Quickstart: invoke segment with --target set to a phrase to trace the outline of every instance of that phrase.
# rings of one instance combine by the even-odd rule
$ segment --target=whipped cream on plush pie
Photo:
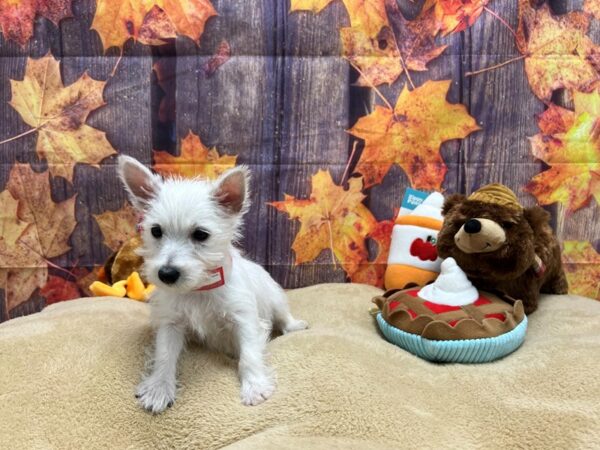
[[[464,272],[460,268],[457,264],[454,258],[449,257],[442,262],[440,274],[434,282],[424,287],[418,292],[418,296],[423,299],[433,303],[454,306],[459,306],[471,304],[478,299],[479,295],[477,290],[468,279]]]

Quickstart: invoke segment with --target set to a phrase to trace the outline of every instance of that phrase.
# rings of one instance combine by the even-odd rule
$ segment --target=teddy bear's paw
[[[146,410],[155,414],[163,412],[166,408],[171,407],[175,399],[176,391],[176,384],[174,380],[172,381],[161,379],[150,376],[138,385],[136,391],[136,397],[140,405]]]

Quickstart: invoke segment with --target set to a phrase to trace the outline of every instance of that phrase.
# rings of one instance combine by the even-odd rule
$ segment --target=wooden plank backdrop
[[[90,29],[96,8],[96,0],[73,0],[73,17],[62,20],[57,27],[45,18],[36,18],[33,37],[22,47],[0,35],[0,142],[30,129],[8,102],[11,97],[10,81],[23,79],[28,58],[40,58],[49,52],[60,61],[64,85],[72,83],[87,71],[93,79],[108,81],[104,92],[105,106],[91,113],[86,123],[105,132],[116,152],[132,155],[151,166],[153,149],[180,155],[180,141],[191,131],[209,148],[215,147],[220,155],[238,155],[237,163],[249,165],[253,174],[253,205],[247,218],[243,246],[249,256],[263,264],[286,289],[318,283],[348,281],[346,275],[327,249],[313,261],[297,266],[291,248],[301,224],[268,204],[283,200],[285,193],[304,200],[311,196],[311,177],[322,169],[329,170],[336,185],[342,183],[344,174],[352,174],[364,144],[346,132],[356,121],[383,103],[381,94],[393,105],[408,80],[403,73],[394,84],[373,88],[356,86],[358,72],[343,58],[338,29],[351,25],[343,1],[335,0],[318,13],[303,11],[290,12],[290,0],[211,0],[218,15],[209,19],[199,44],[181,36],[158,48],[129,40],[121,51],[117,48],[103,49],[98,33]],[[418,87],[428,80],[452,80],[447,101],[464,104],[482,129],[464,139],[445,142],[440,152],[449,169],[442,186],[446,192],[470,192],[488,182],[502,182],[513,188],[524,205],[536,204],[536,198],[522,190],[530,179],[548,167],[532,156],[528,138],[539,132],[536,118],[547,106],[532,94],[522,60],[472,76],[467,74],[520,56],[510,29],[491,13],[484,11],[473,26],[435,41],[448,46],[444,53],[429,63],[427,72],[410,72],[411,81]],[[126,196],[115,175],[115,157],[110,157],[98,167],[77,163],[72,183],[58,176],[51,180],[52,198],[58,202],[76,195],[76,227],[69,241],[71,250],[51,262],[68,270],[92,271],[110,255],[94,215],[121,209],[126,203]],[[559,237],[566,240],[588,241],[598,249],[600,233],[600,207],[593,202],[572,214],[559,204],[549,206]],[[395,164],[381,183],[366,190],[365,204],[378,221],[391,219],[410,180]],[[47,163],[36,156],[36,132],[0,145],[0,191],[4,190],[14,162],[29,163],[38,172],[47,170]],[[49,301],[37,290],[31,299],[8,311],[4,301],[0,306],[0,321],[39,310]],[[518,20],[518,0],[490,0],[489,7],[516,31]],[[556,15],[582,9],[583,0],[548,0]],[[223,42],[228,43],[232,56],[213,73],[206,68]],[[397,0],[407,20],[417,16],[425,0]],[[600,44],[600,22],[593,20],[589,35],[596,44]],[[164,97],[169,97],[170,114],[158,116]],[[556,104],[572,107],[559,91],[552,99]],[[370,256],[376,254],[374,242],[369,241]],[[167,79],[159,80],[157,65]],[[51,267],[50,274],[61,274]]]

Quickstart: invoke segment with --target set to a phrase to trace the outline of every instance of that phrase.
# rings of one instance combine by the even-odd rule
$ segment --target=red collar
[[[196,289],[196,291],[205,291],[214,289],[225,285],[224,266],[220,266],[209,271],[210,275],[210,279],[207,284]],[[230,254],[227,254],[226,261],[228,261],[231,266],[232,263],[232,258]]]
[[[203,286],[196,289],[196,291],[202,291],[211,290],[222,286],[225,284],[224,269],[222,266],[216,268],[209,271],[211,274],[209,283]]]

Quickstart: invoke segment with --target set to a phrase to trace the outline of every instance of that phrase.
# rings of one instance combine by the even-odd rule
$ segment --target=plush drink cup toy
[[[409,214],[398,216],[393,227],[391,243],[387,266],[384,280],[386,289],[402,289],[414,286],[422,286],[436,279],[440,271],[441,260],[438,256],[436,245],[438,231],[442,228],[443,220],[441,211],[444,201],[443,195],[435,191]]]

